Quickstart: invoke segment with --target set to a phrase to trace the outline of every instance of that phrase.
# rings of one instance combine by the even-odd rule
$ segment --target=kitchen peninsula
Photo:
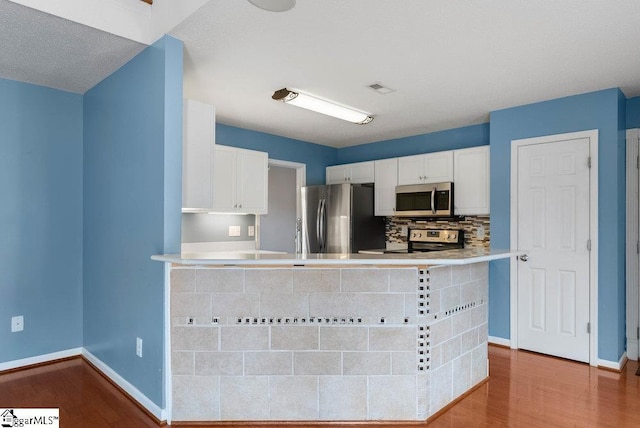
[[[516,252],[464,249],[417,254],[249,254],[215,253],[152,256],[154,260],[167,263],[166,313],[171,314],[167,356],[171,395],[167,403],[173,421],[235,421],[335,420],[354,421],[379,420],[425,420],[488,377],[487,342],[488,261],[515,256]]]

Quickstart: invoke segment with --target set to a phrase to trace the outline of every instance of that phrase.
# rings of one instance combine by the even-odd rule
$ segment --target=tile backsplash
[[[465,236],[464,246],[470,248],[484,248],[488,250],[490,246],[490,216],[464,216],[456,220],[422,220],[394,217],[386,217],[386,240],[390,243],[407,243],[407,229],[414,228],[445,229],[459,229],[464,230]]]

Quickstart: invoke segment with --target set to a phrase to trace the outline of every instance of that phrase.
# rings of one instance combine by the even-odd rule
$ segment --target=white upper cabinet
[[[432,153],[402,157],[398,158],[398,185],[446,182],[453,181],[453,151],[443,151]]]
[[[215,130],[215,113],[214,106],[193,100],[185,99],[183,105],[183,211],[197,211],[210,210],[213,205],[212,195],[213,191],[213,181]]]
[[[373,183],[375,178],[374,175],[374,161],[368,161],[342,165],[332,166],[326,168],[326,184],[357,183]]]
[[[268,153],[225,146],[216,145],[215,150],[213,189],[213,211],[233,213],[267,214],[268,186]]]
[[[489,181],[490,173],[490,157],[489,146],[482,146],[454,151],[454,215],[489,215],[490,211],[489,204],[489,196],[490,185]]]
[[[398,180],[398,158],[393,158],[375,161],[374,210],[376,216],[393,216],[395,212],[395,190]]]

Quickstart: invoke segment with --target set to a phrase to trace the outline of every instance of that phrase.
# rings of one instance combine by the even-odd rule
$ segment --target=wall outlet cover
[[[255,226],[248,226],[248,236],[251,237],[255,236]]]
[[[22,316],[15,316],[11,318],[11,332],[19,332],[24,330],[24,317]]]
[[[229,231],[228,236],[233,237],[237,237],[241,236],[241,227],[239,226],[229,226]]]

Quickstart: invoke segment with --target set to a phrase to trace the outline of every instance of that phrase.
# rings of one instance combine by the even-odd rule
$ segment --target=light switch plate
[[[255,236],[255,226],[248,226],[248,236],[251,237]]]
[[[233,237],[239,237],[241,234],[241,227],[239,226],[229,226],[229,231],[228,236]]]

